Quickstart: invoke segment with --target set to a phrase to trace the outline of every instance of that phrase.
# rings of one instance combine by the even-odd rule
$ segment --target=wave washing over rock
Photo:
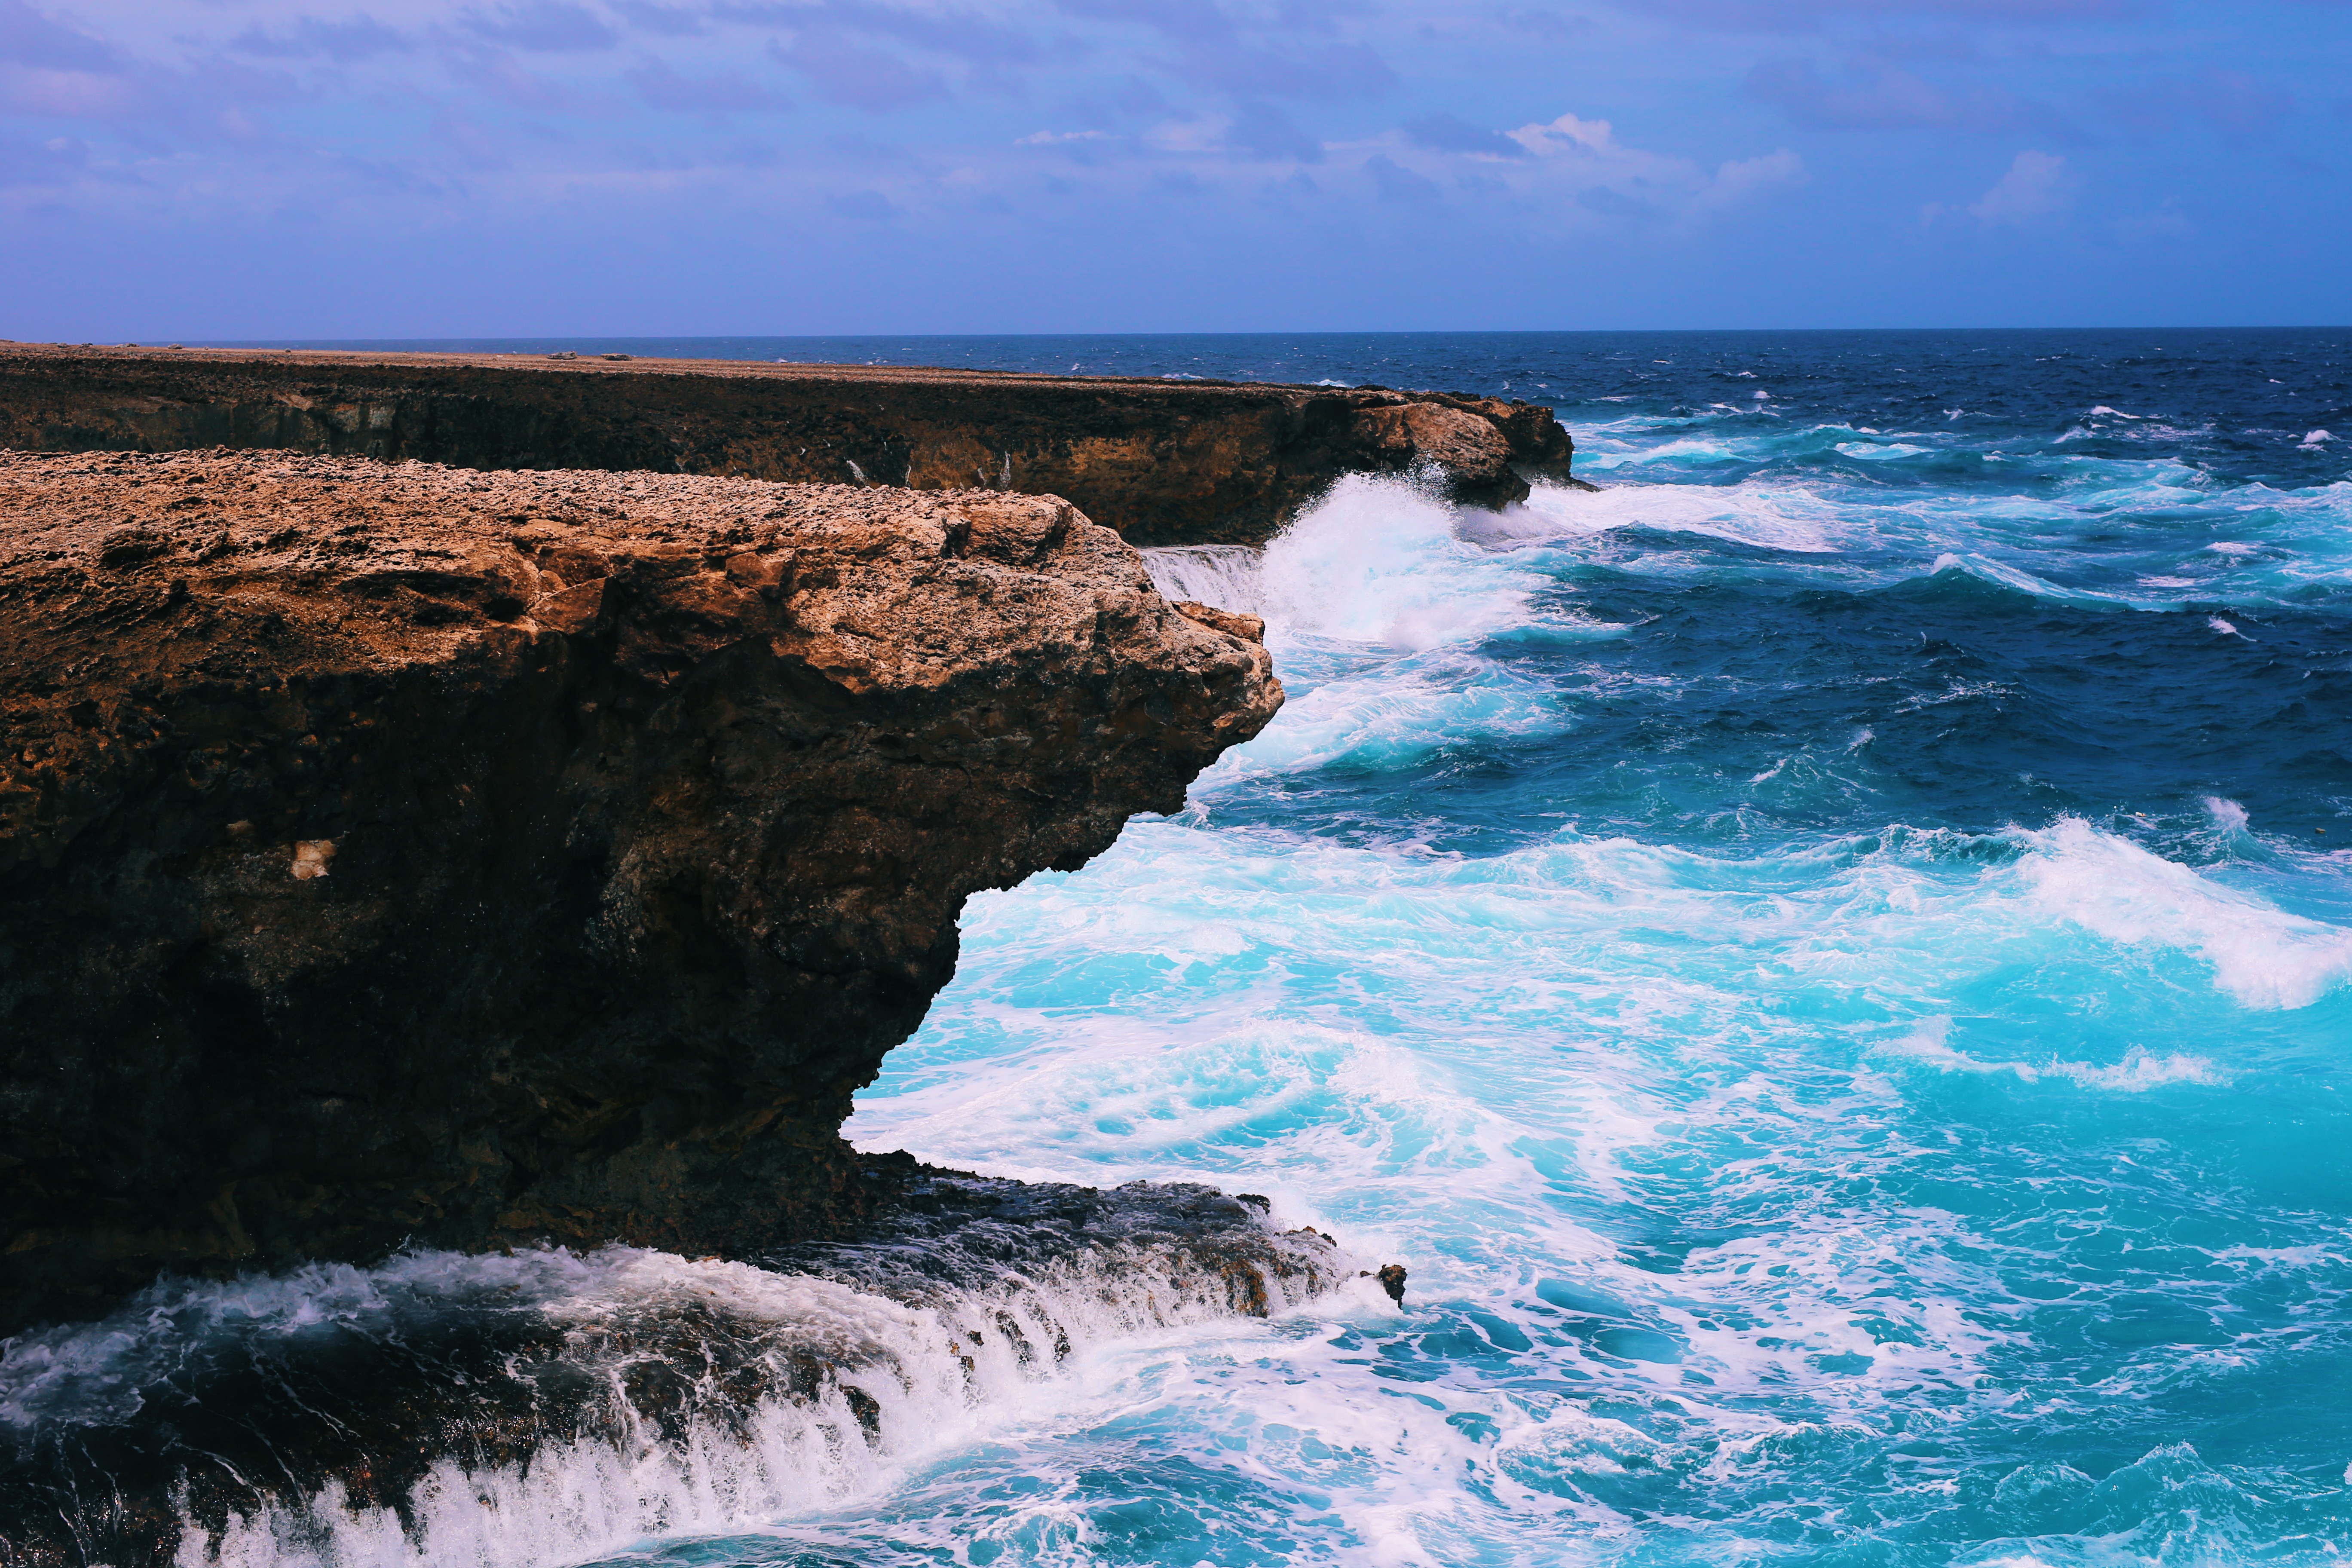
[[[1288,695],[1279,714],[1092,858],[969,900],[952,979],[856,1099],[846,1137],[844,1188],[906,1194],[822,1237],[739,1253],[533,1245],[174,1283],[97,1324],[18,1336],[0,1405],[46,1529],[110,1521],[117,1476],[188,1563],[747,1568],[1758,1564],[1790,1568],[2316,1568],[2352,1553],[2352,1278],[2342,1219],[2352,1208],[2352,897],[2343,736],[2352,732],[2352,469],[2310,431],[2352,425],[2352,337],[2322,333],[1628,334],[1118,341],[1122,370],[1452,387],[1554,404],[1602,492],[1547,486],[1496,511],[1396,472],[1339,482],[1261,551],[1202,537],[1137,563],[1244,651],[1262,634]],[[471,1408],[394,1342],[482,1372],[478,1427],[354,1469],[333,1426],[354,1411],[406,1434]],[[174,1430],[236,1459],[244,1482],[155,1488]],[[988,368],[1063,368],[1078,349],[982,339],[945,346]],[[254,1396],[268,1420],[226,1434],[247,1392],[282,1385],[325,1420]],[[330,1342],[399,1398],[342,1397]],[[1364,1272],[1378,1258],[1412,1269],[1405,1304]]]
[[[1110,1193],[878,1163],[904,1194],[890,1217],[842,1242],[803,1246],[732,1262],[623,1247],[582,1254],[540,1247],[485,1255],[410,1251],[373,1268],[325,1265],[209,1286],[157,1287],[100,1325],[22,1336],[0,1368],[1,1563],[176,1563],[261,1568],[326,1562],[350,1568],[462,1563],[526,1568],[620,1551],[651,1535],[751,1530],[778,1513],[873,1495],[895,1477],[1025,1409],[1045,1409],[1108,1345],[1231,1316],[1265,1318],[1354,1280],[1363,1271],[1312,1229],[1274,1233],[1262,1198],[1234,1199],[1200,1186],[1133,1184]]]

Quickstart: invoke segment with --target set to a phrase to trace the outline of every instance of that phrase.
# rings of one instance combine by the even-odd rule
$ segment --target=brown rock
[[[1177,601],[1173,606],[1179,613],[1192,620],[1248,642],[1264,644],[1265,625],[1264,617],[1252,614],[1228,611],[1194,601]]]
[[[278,448],[501,468],[635,469],[1061,496],[1139,544],[1261,543],[1342,475],[1433,467],[1459,499],[1495,507],[1525,498],[1529,476],[1571,483],[1572,443],[1549,407],[1454,394],[1129,378],[1029,375],[918,367],[780,365],[740,362],[310,352],[79,350],[52,345],[0,345],[0,447],[58,451]]]
[[[0,458],[0,1330],[93,1309],[165,1267],[205,1271],[378,1254],[407,1238],[452,1247],[537,1237],[730,1252],[828,1231],[866,1206],[856,1167],[835,1132],[850,1101],[950,973],[964,898],[1099,852],[1137,810],[1175,811],[1196,772],[1270,719],[1281,697],[1261,645],[1176,611],[1154,593],[1133,549],[1060,500],[646,475],[478,472],[269,453]]]

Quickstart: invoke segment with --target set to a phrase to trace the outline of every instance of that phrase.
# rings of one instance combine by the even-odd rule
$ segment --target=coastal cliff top
[[[763,363],[740,361],[0,343],[0,448],[43,451],[288,450],[491,469],[642,471],[739,477],[823,486],[881,484],[929,492],[982,489],[1061,498],[1139,544],[1262,543],[1349,473],[1440,473],[1454,500],[1492,508],[1526,499],[1536,479],[1572,484],[1573,441],[1548,406],[1455,393],[1175,379],[1066,376],[930,367]]]
[[[604,376],[672,375],[887,386],[968,386],[1014,384],[1071,389],[1115,388],[1124,393],[1163,393],[1173,397],[1356,395],[1370,402],[1400,402],[1409,395],[1452,395],[1376,387],[1350,388],[1297,384],[1191,378],[1105,376],[923,366],[648,357],[627,354],[235,348],[17,342],[0,340],[0,363],[10,359],[86,365],[131,362],[164,363],[216,368],[308,366],[339,370],[374,367],[406,370],[471,369]]]
[[[785,652],[842,683],[933,687],[1045,642],[1115,597],[1123,614],[1150,613],[1156,634],[1210,661],[1233,658],[1224,630],[1163,609],[1134,549],[1058,498],[982,490],[911,490],[642,472],[478,470],[288,453],[211,451],[166,455],[0,453],[0,693],[16,699],[70,668],[84,696],[124,683],[247,668],[255,653],[188,630],[224,615],[250,625],[276,670],[436,658],[455,640],[584,631],[614,610],[614,594],[656,581],[683,607],[644,656],[650,674],[754,623]],[[908,618],[907,594],[951,595],[957,613]],[[12,703],[11,730],[33,716]]]

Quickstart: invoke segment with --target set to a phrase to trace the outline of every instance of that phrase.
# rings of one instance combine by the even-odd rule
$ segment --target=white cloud
[[[1358,149],[1367,158],[1379,154],[1444,186],[1522,198],[1530,210],[1554,219],[1587,223],[1601,219],[1689,220],[1801,182],[1807,176],[1800,155],[1787,149],[1720,164],[1712,173],[1690,159],[1620,142],[1611,122],[1567,113],[1549,122],[1532,123],[1504,133],[1529,156],[1500,159],[1488,153],[1447,151],[1428,146],[1426,141],[1394,133]]]
[[[2072,203],[2076,182],[2063,157],[2031,150],[2019,153],[2003,176],[1968,210],[1985,223],[2019,225],[2059,212]]]

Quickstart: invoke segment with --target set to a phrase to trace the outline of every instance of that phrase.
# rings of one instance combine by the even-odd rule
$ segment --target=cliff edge
[[[85,1315],[165,1268],[202,1272],[378,1254],[406,1240],[462,1247],[537,1237],[733,1253],[832,1233],[868,1210],[872,1179],[836,1135],[850,1100],[950,976],[965,897],[1097,854],[1136,811],[1177,809],[1196,772],[1269,721],[1282,692],[1246,621],[1181,612],[1156,595],[1133,548],[1062,500],[978,490],[921,492],[637,473],[517,474],[218,450],[176,457],[0,456],[0,1333],[41,1318]]]
[[[0,447],[54,451],[169,451],[219,446],[423,460],[478,468],[636,469],[811,482],[1060,495],[1138,544],[1263,543],[1333,481],[1351,472],[1433,471],[1459,500],[1495,508],[1527,498],[1531,478],[1571,484],[1572,440],[1548,406],[1459,394],[1202,381],[1045,375],[929,368],[528,355],[0,345]]]

